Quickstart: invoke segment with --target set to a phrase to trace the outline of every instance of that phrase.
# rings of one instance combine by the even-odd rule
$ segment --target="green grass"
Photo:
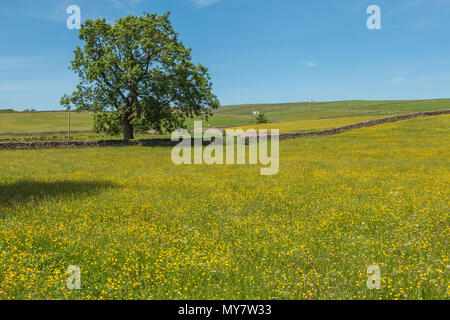
[[[255,119],[251,117],[240,117],[228,116],[224,116],[219,113],[209,118],[208,122],[204,121],[203,124],[203,128],[216,127],[230,127],[234,126],[247,125],[256,123]],[[194,121],[201,121],[201,118],[195,118],[193,119],[187,119],[186,123],[187,129],[193,129],[194,125]]]
[[[22,133],[45,132],[54,132],[67,130],[67,112],[35,112],[31,113],[0,113],[0,133]],[[74,131],[88,131],[92,130],[92,114],[84,112],[71,112],[71,129]]]
[[[277,104],[263,104],[227,106],[223,107],[220,112],[230,114],[249,114],[255,107],[259,108],[261,112],[284,111],[307,111],[312,109],[319,110],[369,110],[378,111],[382,106],[382,110],[393,111],[408,111],[412,112],[425,109],[434,110],[446,109],[450,108],[450,99],[433,99],[429,100],[376,100],[372,101],[356,100],[329,102],[316,102],[310,103],[306,102]]]
[[[26,136],[0,136],[0,142],[21,142],[44,141],[67,141],[68,139],[67,134],[60,134],[56,135],[48,135]],[[118,135],[112,136],[102,133],[77,133],[75,134],[71,134],[70,139],[71,141],[76,140],[80,141],[93,140],[119,140],[123,139],[123,135]],[[153,139],[170,138],[170,135],[166,134],[161,135],[145,134],[135,134],[135,139]]]
[[[278,122],[302,120],[313,120],[334,118],[370,116],[384,116],[411,112],[450,109],[450,99],[437,99],[421,101],[408,100],[402,101],[346,101],[330,102],[265,104],[226,106],[218,109],[208,122],[203,123],[204,128],[215,127],[226,127],[250,125],[256,123],[255,116],[251,113],[255,110],[265,114],[273,122]],[[67,112],[37,112],[35,113],[0,113],[0,133],[21,133],[67,131]],[[79,113],[73,112],[71,126],[72,131],[92,131],[92,113]],[[200,120],[200,118],[186,120],[187,129],[192,129],[194,120]],[[36,138],[0,138],[0,140],[36,140]],[[105,135],[89,135],[94,139],[103,139]],[[43,137],[43,140],[56,139],[56,137]],[[81,140],[86,136],[80,136]]]
[[[23,133],[46,132],[54,132],[67,130],[67,112],[37,112],[33,113],[0,113],[0,133]],[[208,122],[204,122],[207,127],[222,127],[244,125],[255,123],[255,120],[251,118],[229,117],[218,115],[211,116]],[[71,112],[71,130],[76,131],[88,131],[92,130],[92,114],[85,112]],[[188,129],[193,129],[194,120],[201,120],[201,118],[188,119],[186,123]]]
[[[259,111],[275,121],[287,121],[317,119],[332,117],[362,116],[371,114],[378,115],[387,115],[395,113],[399,113],[440,110],[445,109],[450,109],[450,99],[434,99],[436,100],[415,101],[411,100],[399,101],[349,101],[327,102],[272,104],[251,105],[231,106],[223,107],[219,112],[220,114],[237,115],[251,115],[253,110]]]
[[[260,176],[260,165],[198,165],[174,166],[171,161],[171,148],[132,147],[19,151],[0,151],[0,299],[343,299],[448,299],[450,218],[449,214],[450,116],[440,116],[403,121],[355,130],[337,136],[311,137],[280,141],[280,172],[274,176]],[[78,291],[66,289],[67,268],[70,264],[81,267],[82,289]],[[368,266],[377,264],[381,270],[382,289],[370,291],[366,286]]]

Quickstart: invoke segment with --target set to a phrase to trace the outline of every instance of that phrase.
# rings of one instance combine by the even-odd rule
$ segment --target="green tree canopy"
[[[75,58],[71,63],[71,67],[80,78],[80,82],[71,96],[65,96],[60,100],[63,105],[73,104],[77,110],[85,110],[97,113],[96,121],[116,119],[122,128],[125,140],[134,139],[134,126],[143,129],[153,129],[161,132],[165,130],[169,131],[183,127],[187,117],[202,116],[206,118],[219,106],[219,101],[212,91],[212,83],[206,67],[192,63],[191,49],[185,47],[174,30],[169,19],[169,13],[162,15],[145,13],[139,17],[131,15],[117,20],[113,25],[107,23],[105,19],[87,20],[81,27],[78,38],[84,42],[84,47],[76,47]],[[117,125],[106,124],[104,128],[112,128],[117,132]],[[97,127],[103,126],[97,123]]]

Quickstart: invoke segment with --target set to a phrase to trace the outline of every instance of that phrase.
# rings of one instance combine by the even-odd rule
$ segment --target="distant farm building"
[[[258,115],[261,113],[258,111],[253,111],[253,115]]]

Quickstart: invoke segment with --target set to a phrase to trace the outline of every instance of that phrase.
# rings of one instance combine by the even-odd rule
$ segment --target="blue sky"
[[[199,0],[40,0],[16,0],[0,2],[0,107],[11,107],[16,109],[33,108],[40,110],[58,109],[60,96],[73,91],[78,79],[68,68],[78,41],[77,31],[66,28],[66,8],[73,4],[80,6],[83,19],[104,17],[112,22],[119,17],[144,11],[163,13],[170,9],[173,24],[185,44],[193,49],[194,60],[208,67],[214,83],[214,91],[223,105],[247,103],[267,103],[304,101],[312,98],[317,101],[359,99],[409,99],[450,97],[450,0]],[[367,7],[374,4],[381,8],[382,30],[370,30],[366,27]]]

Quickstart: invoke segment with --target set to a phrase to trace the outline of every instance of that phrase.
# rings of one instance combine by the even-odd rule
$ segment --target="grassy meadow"
[[[450,109],[450,99],[439,99],[419,101],[414,100],[394,101],[355,101],[286,103],[282,104],[261,104],[226,106],[219,108],[209,120],[203,122],[203,128],[221,127],[252,126],[256,124],[256,117],[252,111],[258,111],[265,114],[273,126],[278,126],[282,129],[293,131],[316,130],[335,127],[341,125],[341,123],[350,124],[357,122],[361,119],[370,119],[412,112]],[[56,112],[11,113],[5,112],[0,113],[0,133],[39,133],[63,131],[67,131],[67,113],[62,111]],[[71,131],[92,131],[92,114],[87,112],[71,112]],[[18,136],[0,136],[0,142],[13,141],[32,141],[67,140],[67,135],[56,135],[40,134],[42,135]],[[109,139],[121,139],[121,136],[108,136],[104,134],[89,133],[75,134],[70,138],[80,140]],[[186,125],[188,129],[193,129],[194,121],[202,118],[186,119]],[[137,138],[148,138],[148,135],[137,135]],[[311,119],[312,123],[304,122]]]
[[[449,299],[449,255],[450,115],[409,120],[350,131],[336,136],[310,137],[280,141],[280,172],[273,176],[260,176],[260,165],[174,166],[171,160],[171,148],[136,147],[11,151],[0,151],[0,299]],[[294,119],[307,124],[299,130],[315,128],[323,123],[308,123],[312,118],[298,118],[302,113],[327,112],[361,114],[363,109],[378,112],[414,111],[415,104],[396,104],[386,111],[382,105],[369,107],[363,102],[347,105],[327,104],[328,111],[307,111],[310,105],[290,106]],[[81,267],[82,290],[66,289],[66,269],[70,264]],[[378,265],[381,270],[382,287],[379,291],[366,289],[368,265]],[[229,107],[227,115],[249,114],[237,108]],[[276,123],[290,131],[296,130],[291,124]],[[288,112],[281,108],[270,117]]]
[[[239,129],[247,130],[250,129],[260,130],[261,129],[277,129],[281,132],[295,132],[314,131],[334,128],[343,126],[375,119],[382,118],[379,116],[367,116],[365,117],[355,117],[335,118],[327,119],[305,120],[290,121],[274,123],[262,124],[251,125],[245,126],[240,126]],[[238,129],[237,127],[233,129]]]
[[[49,132],[66,131],[67,129],[68,117],[67,112],[59,112],[40,112],[20,113],[16,112],[12,113],[0,113],[0,133],[22,133],[45,132]],[[87,112],[71,112],[71,130],[76,131],[85,131],[92,130],[92,114]]]

